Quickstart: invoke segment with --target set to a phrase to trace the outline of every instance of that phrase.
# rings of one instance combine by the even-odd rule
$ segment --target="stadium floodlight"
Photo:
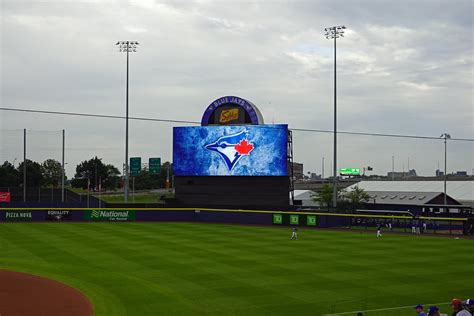
[[[129,189],[129,172],[128,149],[128,145],[129,109],[128,100],[129,78],[129,52],[136,52],[137,46],[140,44],[136,41],[119,41],[115,44],[119,47],[119,52],[126,52],[126,124],[125,157],[125,176],[124,195],[124,199],[125,203],[128,203]]]
[[[334,142],[333,146],[334,146],[333,180],[333,208],[337,207],[337,87],[336,64],[336,39],[342,37],[346,28],[343,24],[338,26],[334,26],[328,27],[324,29],[325,33],[325,37],[328,39],[334,39]]]
[[[445,157],[444,178],[444,203],[446,209],[447,201],[447,195],[446,197],[447,189],[447,140],[451,138],[450,134],[444,133],[439,137],[444,139],[445,148],[444,155],[445,153]]]

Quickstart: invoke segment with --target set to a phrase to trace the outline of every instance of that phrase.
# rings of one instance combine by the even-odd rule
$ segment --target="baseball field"
[[[290,228],[187,223],[5,223],[0,225],[0,268],[35,274],[60,281],[78,289],[88,297],[94,305],[95,315],[353,315],[361,309],[365,315],[414,315],[413,305],[438,303],[443,313],[448,313],[448,302],[454,297],[466,298],[474,296],[474,241],[454,238],[387,234],[378,239],[373,233],[348,232],[308,229],[300,229],[298,241],[290,240]]]

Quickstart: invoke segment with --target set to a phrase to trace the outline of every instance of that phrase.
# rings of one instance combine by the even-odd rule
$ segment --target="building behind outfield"
[[[444,198],[444,181],[361,181],[344,189],[349,190],[356,186],[365,190],[370,196],[367,206],[373,209],[400,210],[409,210],[431,212],[436,212],[443,208]],[[447,181],[447,203],[451,209],[450,213],[456,213],[474,208],[474,181]],[[295,199],[302,201],[302,206],[311,207],[316,207],[319,205],[311,199],[312,190],[295,190]]]
[[[406,193],[406,195],[411,195],[408,193],[423,193],[440,194],[444,192],[444,181],[362,181],[349,187],[348,190],[352,189],[352,187],[357,186],[372,194],[372,196],[377,192],[386,192],[393,195],[396,193]],[[474,181],[447,181],[447,187],[446,194],[453,199],[465,206],[474,207]]]

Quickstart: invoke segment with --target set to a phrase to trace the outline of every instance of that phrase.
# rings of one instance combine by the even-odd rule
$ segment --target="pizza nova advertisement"
[[[5,221],[31,221],[33,220],[32,211],[28,211],[24,210],[26,211],[5,211]]]
[[[135,211],[125,210],[90,210],[84,212],[84,219],[92,221],[128,221],[136,219],[136,215]]]

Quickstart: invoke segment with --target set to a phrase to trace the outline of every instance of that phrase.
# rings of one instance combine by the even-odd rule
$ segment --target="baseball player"
[[[298,231],[296,227],[295,226],[292,230],[292,234],[290,240],[296,239],[294,240],[297,240],[298,239],[297,232]]]

